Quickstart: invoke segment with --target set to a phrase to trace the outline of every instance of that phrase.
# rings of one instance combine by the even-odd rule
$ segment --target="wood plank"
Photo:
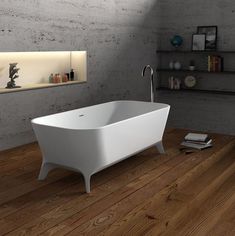
[[[145,166],[139,166],[135,169],[133,169],[130,173],[126,173],[122,176],[120,176],[120,173],[123,173],[124,169],[122,168],[119,173],[119,178],[115,179],[108,184],[104,185],[101,189],[98,189],[98,192],[95,194],[96,190],[94,187],[92,193],[96,195],[91,202],[87,202],[87,196],[85,195],[80,199],[75,198],[75,202],[70,202],[67,207],[70,209],[71,205],[75,205],[80,208],[88,205],[98,200],[103,196],[107,195],[114,190],[111,189],[119,188],[127,183],[132,179],[134,179],[140,176],[144,173],[147,172],[152,169],[170,160],[173,157],[164,155],[162,156],[157,154],[156,149],[154,148],[140,154],[142,156],[149,159]],[[175,139],[168,143],[166,147],[170,146],[175,145],[175,140],[179,140],[183,137],[182,136],[181,132],[178,133],[181,135],[172,134],[172,136]],[[179,150],[174,148],[174,151],[170,151],[170,152],[176,154],[174,155],[179,154]],[[60,204],[59,205],[58,203],[59,207],[55,208],[56,214],[57,215],[58,215]],[[150,159],[152,154],[153,154],[153,158],[152,160]],[[85,202],[84,205],[81,205],[81,202]],[[155,160],[156,155],[160,157],[156,159]],[[120,177],[122,180],[124,181],[120,181]],[[65,209],[61,211],[65,212]],[[45,220],[45,217],[41,219]],[[21,222],[19,225],[23,224]],[[76,206],[75,209],[73,210],[76,210]],[[148,167],[146,168],[143,167]],[[66,208],[66,203],[65,206]],[[38,208],[37,211],[38,213]]]
[[[167,159],[163,158],[159,156],[155,148],[151,148],[129,159],[114,166],[109,168],[107,171],[105,169],[104,173],[111,173],[115,176],[115,170],[118,170],[119,175],[121,171],[117,169],[122,168],[123,172],[124,170],[136,166],[142,162],[143,161],[147,160],[147,158],[155,158],[156,154],[157,156],[157,157],[163,161],[167,161]],[[26,194],[24,202],[22,198],[23,197],[16,198],[16,201],[12,201],[12,204],[14,204],[14,208],[16,211],[18,206],[19,208],[17,209],[22,209],[27,202],[28,202],[27,197],[28,196],[27,192],[23,192],[22,194]],[[11,202],[8,202],[7,206],[9,206],[9,208],[4,205],[4,208],[0,208],[0,215],[3,216],[8,213],[8,214],[12,211]],[[172,142],[167,142],[167,147],[169,147],[168,151],[173,154],[176,150],[178,153],[178,149],[173,148],[172,152],[171,150],[174,143]],[[179,134],[172,134],[177,139],[181,139],[180,138]],[[32,198],[31,194],[29,194],[31,199]],[[82,180],[81,183],[83,185]],[[24,183],[25,182],[21,183],[24,184]],[[47,187],[50,188],[50,186]],[[38,150],[37,146],[36,147]]]
[[[229,236],[234,236],[235,234],[235,201],[234,201],[231,207],[224,212],[220,217],[217,224],[208,232],[208,236],[222,236],[220,235]]]
[[[168,229],[175,225],[179,224],[179,220],[190,210],[199,208],[204,201],[208,198],[210,194],[217,190],[225,180],[233,174],[235,170],[235,161],[234,163],[235,154],[232,155],[234,156],[229,156],[229,158],[233,161],[229,167],[222,173],[216,177],[215,178],[212,182],[205,187],[204,190],[197,194],[195,198],[191,201],[190,202],[185,204],[184,207],[180,207],[180,211],[176,212],[173,212],[171,216],[169,216],[166,220],[162,222],[161,227],[158,226],[160,225],[156,225],[151,229],[149,229],[149,233],[145,235],[151,235],[152,233],[157,234],[161,233],[167,229]],[[186,188],[185,192],[191,192],[196,188],[195,184],[201,184],[204,180],[197,179],[195,183],[187,189]],[[206,176],[210,177],[211,173],[209,172],[210,173],[205,172],[204,176]],[[219,169],[223,165],[219,163]],[[212,172],[216,170],[216,168],[212,168]]]
[[[16,170],[12,170],[7,173],[0,176],[0,193],[4,192],[5,191],[9,191],[9,190],[26,183],[32,181],[32,179],[37,179],[39,172],[41,164],[41,159],[40,161],[38,160],[28,164],[23,167]]]
[[[48,179],[44,181],[38,181],[37,179],[37,175],[36,173],[32,180],[28,181],[25,183],[21,184],[9,189],[4,190],[6,191],[0,192],[0,204],[3,204],[12,200],[23,195],[31,192],[38,189],[39,188],[47,185],[67,176],[70,172],[65,170],[55,171],[57,170],[53,171]]]
[[[0,208],[0,216],[7,216],[20,210],[18,214],[23,215],[25,211],[28,216],[28,212],[32,212],[32,208],[37,213],[35,216],[30,218],[30,220],[35,219],[37,219],[37,215],[43,214],[46,211],[48,211],[61,205],[65,200],[63,191],[60,193],[53,193],[56,194],[51,200],[52,204],[50,202],[47,204],[36,201],[37,204],[33,204],[32,199],[36,198],[37,199],[41,197],[46,198],[46,196],[41,194],[43,190],[47,192],[46,187],[40,188],[41,191],[37,191],[32,193],[26,194],[26,196],[19,197],[12,201],[4,205],[4,207]],[[157,162],[157,166],[169,160],[170,157],[160,156],[155,148],[151,148],[143,152],[132,158],[127,159],[127,160],[116,165],[98,174],[98,180],[96,176],[97,183],[108,181],[113,177],[115,177],[115,172],[119,176],[122,172],[129,169],[139,165],[144,161],[148,160],[152,158],[151,163]],[[78,190],[82,186],[83,188],[83,181],[80,181],[78,186],[66,189],[67,196],[69,196],[66,200],[68,201],[73,199],[77,199],[76,195],[73,194],[76,192],[78,192],[78,196],[82,194]],[[173,142],[169,142],[166,146],[170,148],[167,150],[172,153],[176,152],[179,153],[178,149],[172,148],[170,147],[175,146]],[[10,221],[14,222],[14,225],[23,225],[22,218],[17,217],[17,212],[15,218],[20,218],[19,222],[13,219]],[[182,135],[179,131],[176,135],[175,133],[168,135],[169,139],[172,135],[175,139],[180,139]],[[142,173],[142,171],[138,171],[142,168],[138,167],[136,172]],[[23,221],[29,220],[26,216]],[[152,164],[147,164],[152,168],[153,168]],[[72,194],[70,199],[69,192]],[[154,158],[157,156],[157,160]],[[86,196],[85,199],[89,199]],[[47,187],[50,188],[50,185]],[[173,149],[173,151],[170,150]],[[48,191],[50,193],[52,192]]]
[[[57,198],[62,197],[63,201],[58,203],[59,205],[65,200],[62,196],[66,193],[69,197],[69,193],[73,195],[77,192],[79,195],[83,193],[82,191],[84,183],[81,175],[73,172],[72,176],[70,177],[72,182],[74,174],[76,179],[77,177],[76,186],[71,186],[69,185],[67,189],[63,186],[59,186],[58,192],[52,192],[53,196],[50,195],[51,186],[54,182],[47,184],[36,191],[32,191],[23,195],[4,204],[4,207],[0,207],[0,218],[2,218],[13,213],[12,210],[13,208],[15,212],[21,210],[28,207],[29,209],[36,205],[30,199],[36,199],[39,197],[44,199],[45,198],[54,203],[53,198],[55,197]],[[98,176],[97,183],[100,183],[101,179],[102,181],[101,183],[106,182],[100,178],[108,177],[107,182],[110,178],[114,178],[120,174],[120,168],[125,172],[126,168],[131,168],[139,165],[146,160],[146,154],[144,153],[138,157],[134,157],[129,159],[124,162],[120,163],[117,165],[110,168],[103,172],[101,176]],[[64,181],[65,177],[61,176],[61,181]],[[51,205],[46,207],[49,211]],[[114,174],[111,177],[110,173]],[[109,174],[110,176],[105,176]],[[48,199],[51,197],[51,200]],[[156,150],[152,150],[156,152]],[[72,199],[67,199],[70,200]]]
[[[146,229],[148,229],[152,226],[156,226],[159,231],[164,231],[166,227],[170,224],[172,217],[178,209],[182,210],[183,205],[188,201],[197,195],[199,191],[204,191],[204,188],[213,180],[217,177],[221,171],[232,163],[233,163],[233,157],[228,157],[226,163],[223,158],[225,154],[234,147],[234,142],[232,142],[225,147],[225,152],[220,151],[220,152],[212,156],[191,170],[184,176],[180,178],[169,186],[165,188],[154,196],[149,200],[144,202],[131,211],[124,217],[123,217],[118,221],[116,221],[101,233],[101,235],[121,235],[125,232],[135,235],[146,233]],[[201,182],[199,176],[206,171],[206,176],[201,176]],[[154,230],[154,235],[161,234]],[[210,167],[211,171],[207,171]],[[189,185],[189,189],[185,188]],[[214,165],[216,162],[217,168]],[[193,182],[197,179],[196,183]],[[186,193],[190,192],[190,194]]]
[[[71,216],[97,202],[96,207],[98,210],[100,205],[99,201],[103,199],[108,199],[107,202],[114,197],[109,195],[114,191],[124,192],[118,195],[117,198],[122,198],[134,191],[135,191],[135,188],[129,185],[124,191],[123,187],[131,181],[137,178],[142,178],[142,174],[143,175],[149,172],[151,173],[151,169],[156,169],[156,166],[159,166],[158,171],[157,171],[159,175],[167,169],[172,167],[162,163],[169,162],[164,156],[161,160],[150,159],[133,169],[123,173],[123,169],[120,169],[119,176],[110,180],[104,184],[99,186],[93,186],[92,194],[81,194],[64,203],[63,205],[57,204],[51,211],[47,212],[41,212],[41,216],[37,217],[33,220],[12,232],[8,235],[16,235],[20,234],[35,235],[36,232],[41,233],[51,227],[55,225],[59,222]],[[148,174],[152,178],[142,180],[145,182],[150,182],[155,176]],[[22,220],[17,222],[18,227],[22,225]],[[142,181],[140,181],[139,185],[135,187],[141,187],[142,185]],[[6,230],[6,221],[2,230]],[[45,204],[41,207],[45,210]],[[27,218],[23,221],[30,221]],[[15,219],[15,213],[12,217]],[[29,211],[32,209],[27,209],[25,210]],[[8,221],[10,224],[10,220],[8,217]],[[22,215],[22,210],[19,214]],[[174,158],[179,162],[176,157]],[[11,224],[9,228],[12,228]]]
[[[2,165],[0,166],[1,170],[1,172],[0,176],[9,175],[9,172],[14,171],[22,170],[20,169],[25,167],[24,166],[34,162],[41,159],[41,154],[36,151],[31,151],[33,152],[23,153],[22,152],[23,157],[21,159],[20,156],[16,156],[15,158],[6,158],[6,159]]]
[[[0,163],[6,163],[7,165],[11,165],[11,162],[9,162],[9,159],[15,160],[15,161],[24,159],[25,157],[24,155],[27,153],[32,152],[39,151],[39,147],[38,147],[37,143],[30,143],[32,144],[27,144],[20,147],[18,147],[11,149],[3,151],[0,151]]]
[[[10,176],[9,181],[11,182],[12,187],[17,187],[15,188],[11,188],[7,187],[7,189],[4,185],[8,183],[2,184],[2,188],[6,190],[1,192],[0,193],[0,204],[9,201],[13,198],[17,198],[17,197],[32,191],[35,189],[34,186],[39,187],[45,186],[44,185],[57,180],[48,178],[49,179],[47,180],[51,182],[39,182],[36,179],[38,172],[40,168],[40,165],[38,165],[38,170],[32,178],[34,180],[28,181],[22,181],[20,185],[18,177],[17,180],[13,182],[11,178],[15,175],[15,176],[22,174],[22,172],[17,173],[21,168],[26,169],[27,165],[32,165],[32,163],[37,165],[36,161],[26,164],[26,163],[22,161],[21,165],[26,165],[26,167],[24,166],[22,167],[17,169],[17,171],[14,169],[11,171],[15,174],[13,176],[9,175],[12,173],[9,173],[9,168],[7,171],[9,174],[5,175],[2,176],[4,182],[6,178]],[[153,149],[149,149],[134,157],[135,158],[138,156],[142,156],[147,155],[145,156],[149,157],[153,154],[156,155],[157,153],[156,148],[151,148]],[[27,151],[27,147],[33,148],[32,147],[32,146],[36,147],[37,151],[39,151],[38,147],[33,144],[33,146],[29,145],[23,146],[23,151],[22,155],[24,155],[25,160],[27,156],[28,158]],[[64,178],[63,177],[62,172],[58,172],[58,177]],[[17,168],[17,164],[13,167]],[[32,159],[31,153],[29,156]],[[65,172],[65,177],[67,173],[69,172]],[[173,152],[176,150],[174,147]],[[172,146],[170,142],[169,146]],[[177,137],[175,134],[174,137],[175,135],[177,139]],[[170,147],[169,152],[171,149]],[[56,171],[53,172],[56,173]],[[24,175],[24,170],[23,173]],[[1,213],[1,208],[0,211]]]
[[[189,201],[183,201],[184,204],[180,207],[176,208],[177,211],[174,212],[170,211],[166,219],[165,218],[161,224],[162,227],[156,227],[160,225],[155,225],[150,229],[148,229],[148,233],[145,235],[152,235],[153,233],[157,235],[164,232],[172,227],[179,224],[179,221],[189,212],[193,212],[201,206],[204,201],[210,197],[208,196],[212,196],[215,191],[223,184],[225,180],[231,176],[235,171],[235,162],[233,162],[226,170],[213,179],[212,183],[207,183],[206,188],[205,186],[199,193],[194,195],[196,195],[196,197]],[[197,185],[204,184],[203,180],[204,181],[206,182],[206,181],[205,177],[211,179],[212,172],[216,171],[216,168],[212,168],[210,171],[206,172],[205,173],[202,177],[203,178],[196,179],[197,183],[195,183],[183,192],[184,193],[190,192],[192,194],[194,189],[196,189]],[[235,156],[234,155],[232,159],[233,161]],[[188,218],[188,216],[186,220],[190,219]],[[188,190],[193,189],[190,191]]]
[[[56,232],[60,235],[67,233],[77,227],[79,227],[74,231],[74,235],[76,234],[87,233],[95,227],[96,234],[100,230],[98,229],[102,229],[102,226],[114,221],[119,217],[120,217],[131,209],[137,206],[142,203],[145,199],[150,197],[170,183],[175,180],[181,175],[186,174],[187,170],[198,164],[205,159],[209,152],[213,154],[212,150],[208,150],[207,154],[200,153],[195,154],[190,157],[184,155],[178,156],[185,159],[180,162],[179,165],[173,167],[170,172],[166,171],[163,175],[155,179],[150,183],[140,189],[135,191],[127,197],[123,198],[123,201],[117,201],[117,203],[114,202],[115,196],[120,195],[119,192],[113,194],[112,199],[109,199],[109,202],[99,203],[104,206],[103,210],[98,211],[90,208],[86,209],[86,213],[84,212],[79,212],[67,221],[64,221],[62,224],[65,224],[63,232],[61,224],[59,225],[59,232]],[[89,218],[96,214],[101,214],[96,217],[88,222]],[[113,205],[111,204],[115,205],[109,209],[104,211],[107,206]],[[134,186],[134,182],[133,184],[130,186]],[[124,187],[123,191],[126,191]],[[52,230],[56,231],[55,228]],[[122,206],[120,209],[120,204]],[[115,214],[112,213],[115,212]]]
[[[154,212],[154,207],[167,197],[173,198],[170,204],[174,202],[174,198],[187,200],[191,208],[197,205],[191,200],[195,199],[199,202],[206,198],[211,199],[210,193],[217,190],[218,186],[232,173],[233,169],[232,157],[226,156],[233,144],[234,137],[223,135],[212,134],[215,144],[214,148],[188,155],[179,152],[179,143],[189,130],[168,129],[164,136],[164,141],[167,151],[167,155],[158,155],[156,148],[151,148],[137,155],[111,167],[95,175],[92,179],[92,194],[84,194],[84,183],[81,175],[73,172],[59,170],[53,171],[45,182],[38,182],[35,178],[38,173],[41,155],[37,144],[26,145],[16,149],[0,152],[0,167],[3,171],[0,175],[0,199],[2,203],[0,207],[0,235],[6,234],[11,235],[63,235],[67,234],[76,235],[84,234],[89,235],[115,235],[117,224],[123,229],[145,211],[141,207],[137,212],[138,206],[143,206],[148,202],[153,202],[153,207],[148,208],[149,213]],[[170,213],[163,216],[170,216],[169,232],[175,229],[175,223],[181,222],[188,213],[185,207],[179,209],[180,204],[176,203],[176,214],[180,217],[176,220]],[[232,223],[234,219],[227,215],[225,224],[229,224],[232,231]],[[227,209],[222,212],[217,207],[215,211],[219,211],[220,219],[226,215]],[[151,228],[145,227],[147,232],[151,232],[155,225],[150,223]],[[193,179],[200,179],[205,181],[201,186]],[[155,220],[152,214],[146,219],[151,222]],[[213,231],[214,223],[207,230],[208,234]],[[157,224],[164,225],[164,219]],[[198,199],[194,195],[200,192]],[[205,226],[210,222],[205,219]],[[142,222],[138,225],[142,230]],[[127,218],[133,214],[131,220]],[[127,235],[125,231],[120,231]]]
[[[235,170],[234,174],[230,176],[226,182],[214,193],[212,197],[203,203],[200,207],[192,209],[192,211],[188,211],[187,213],[175,229],[165,233],[164,235],[168,235],[168,236],[177,234],[180,235],[188,235],[203,236],[207,236],[209,232],[215,225],[220,224],[219,220],[222,215],[228,210],[230,211],[231,207],[235,202]]]
[[[37,219],[40,214],[44,214],[48,211],[54,209],[60,208],[62,201],[64,204],[73,200],[76,202],[76,205],[80,206],[80,201],[78,197],[82,194],[82,201],[86,202],[89,200],[93,201],[97,200],[105,194],[110,194],[110,189],[109,191],[110,186],[122,186],[122,183],[116,180],[111,180],[116,177],[120,178],[120,174],[127,171],[126,175],[126,181],[129,181],[129,179],[139,177],[144,171],[148,171],[148,169],[142,170],[141,165],[144,161],[148,161],[147,165],[150,169],[155,167],[154,163],[156,162],[158,166],[159,165],[169,160],[172,157],[166,157],[158,154],[155,148],[154,148],[140,154],[138,157],[129,158],[129,159],[114,166],[98,174],[98,178],[94,178],[95,182],[93,193],[94,195],[95,191],[95,187],[97,187],[101,184],[103,184],[111,179],[110,184],[105,185],[106,191],[98,189],[99,194],[96,195],[96,198],[92,197],[92,195],[83,194],[83,192],[78,192],[84,184],[83,181],[79,181],[77,187],[73,186],[71,189],[66,189],[67,197],[65,202],[64,196],[65,192],[60,195],[61,197],[56,196],[56,201],[52,199],[52,204],[49,200],[49,203],[41,202],[37,205],[32,209],[32,205],[27,205],[26,207],[4,219],[2,229],[0,225],[0,230],[4,232],[13,228],[20,226],[26,222],[33,219]],[[27,216],[31,214],[33,211],[37,213],[29,218]],[[132,173],[127,173],[131,168],[133,168]],[[11,206],[7,209],[11,212]],[[174,150],[178,153],[177,149]],[[19,217],[24,215],[25,217]],[[155,158],[157,155],[158,159]],[[71,197],[69,194],[72,193]],[[9,225],[6,223],[9,222]],[[77,195],[73,194],[77,193]]]

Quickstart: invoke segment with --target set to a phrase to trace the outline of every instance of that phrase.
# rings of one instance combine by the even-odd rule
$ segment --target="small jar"
[[[67,74],[64,74],[62,78],[62,82],[68,82],[68,78]]]
[[[59,73],[57,76],[57,80],[58,82],[56,83],[61,83],[62,81],[62,77]]]
[[[57,75],[56,73],[53,77],[52,82],[53,83],[57,83]]]

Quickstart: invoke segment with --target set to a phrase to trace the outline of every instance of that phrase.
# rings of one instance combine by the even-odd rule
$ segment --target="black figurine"
[[[18,63],[10,63],[9,70],[9,76],[10,80],[7,84],[7,87],[5,87],[9,89],[16,88],[20,88],[20,86],[16,86],[15,82],[15,78],[16,79],[19,77],[18,72],[21,69],[17,68],[16,67]]]

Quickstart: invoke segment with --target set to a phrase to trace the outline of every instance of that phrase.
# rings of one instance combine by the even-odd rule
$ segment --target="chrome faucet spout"
[[[147,65],[143,68],[142,73],[142,77],[145,77],[146,70],[149,69],[150,71],[150,72],[151,78],[150,76],[151,84],[151,102],[154,102],[154,72],[153,68],[149,65]]]

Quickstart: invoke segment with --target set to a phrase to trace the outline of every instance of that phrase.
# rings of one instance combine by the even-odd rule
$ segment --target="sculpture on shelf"
[[[16,79],[19,77],[18,72],[20,69],[21,68],[17,68],[17,64],[19,63],[10,63],[9,70],[9,76],[10,80],[7,84],[7,87],[5,88],[11,89],[16,88],[20,88],[20,86],[16,86],[15,82],[15,78]]]

